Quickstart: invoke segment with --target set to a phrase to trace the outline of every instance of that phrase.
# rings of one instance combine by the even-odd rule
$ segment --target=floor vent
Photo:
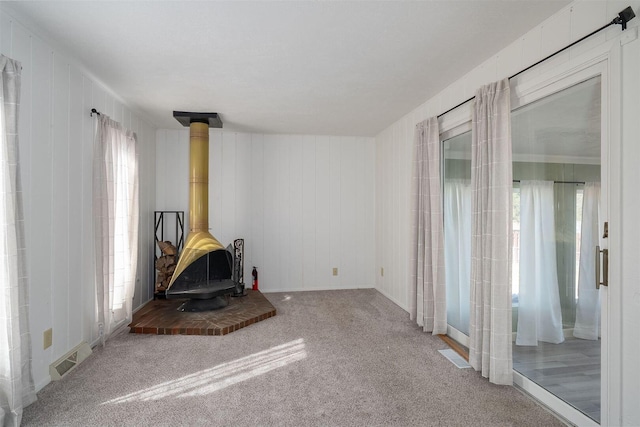
[[[471,367],[465,359],[452,349],[447,349],[443,350],[437,350],[456,366],[460,369],[470,368]]]
[[[55,362],[49,366],[50,374],[52,380],[59,380],[75,368],[79,364],[87,358],[92,352],[91,347],[85,342],[83,342],[70,351]]]

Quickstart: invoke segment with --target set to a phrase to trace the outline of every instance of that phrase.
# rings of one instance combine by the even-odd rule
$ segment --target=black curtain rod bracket
[[[92,108],[90,114],[90,115],[92,118],[94,113],[95,114],[99,116],[100,116],[101,113],[94,108]]]
[[[635,14],[632,8],[629,6],[621,11],[616,18],[601,27],[577,40],[555,52],[542,59],[520,71],[510,76],[509,80],[529,70],[530,69],[568,49],[588,38],[596,34],[612,25],[621,25],[623,31],[627,29],[627,22],[634,18]],[[475,96],[472,97],[462,102],[438,115],[437,118],[439,118],[461,106],[473,100]]]
[[[614,18],[611,23],[612,24],[616,25],[617,24],[621,25],[623,31],[627,29],[627,22],[634,18],[635,14],[633,10],[629,5],[627,8],[626,8],[618,14],[618,17]]]

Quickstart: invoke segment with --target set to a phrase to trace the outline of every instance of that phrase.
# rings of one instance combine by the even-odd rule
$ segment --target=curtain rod
[[[583,185],[586,183],[583,181],[553,181],[554,184],[570,184]],[[522,181],[520,180],[513,180],[514,183],[519,183]]]
[[[545,61],[553,57],[601,31],[612,25],[620,24],[622,27],[622,31],[626,30],[627,26],[627,22],[634,18],[635,14],[630,6],[621,11],[616,18],[594,31],[566,46],[518,72],[510,76],[509,80],[523,73]],[[462,102],[440,114],[436,117],[438,118],[473,100],[475,96],[472,97]]]
[[[99,116],[102,114],[94,108],[92,108],[90,114],[90,115],[92,118],[94,113],[95,114]]]

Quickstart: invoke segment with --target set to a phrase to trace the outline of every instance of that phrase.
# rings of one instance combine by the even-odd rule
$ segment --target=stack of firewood
[[[163,255],[156,259],[155,266],[158,271],[156,286],[156,292],[164,292],[168,286],[176,267],[177,262],[176,258],[177,252],[177,248],[169,241],[156,241]]]

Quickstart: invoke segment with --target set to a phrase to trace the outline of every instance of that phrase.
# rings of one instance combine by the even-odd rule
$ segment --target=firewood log
[[[166,255],[176,255],[177,253],[177,249],[170,241],[166,241],[162,242],[163,241],[158,241],[157,243],[162,253]]]

